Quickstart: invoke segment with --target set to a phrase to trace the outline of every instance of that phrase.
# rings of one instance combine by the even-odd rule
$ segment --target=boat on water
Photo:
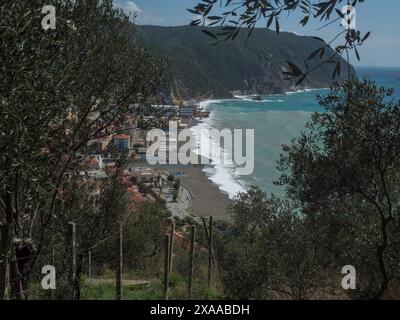
[[[208,111],[199,110],[195,110],[194,113],[194,117],[203,118],[208,118],[210,114],[210,112]]]
[[[254,98],[253,96],[253,101],[261,101],[264,99],[260,96],[255,96]]]

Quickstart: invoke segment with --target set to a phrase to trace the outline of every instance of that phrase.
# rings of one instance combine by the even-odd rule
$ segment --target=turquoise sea
[[[193,129],[198,133],[202,129],[212,128],[221,129],[255,129],[255,164],[253,174],[248,176],[238,176],[234,164],[230,163],[221,164],[217,163],[204,169],[210,179],[218,185],[222,191],[226,192],[232,197],[238,192],[252,185],[257,185],[267,192],[283,193],[281,188],[274,186],[273,181],[279,177],[279,173],[276,168],[276,162],[280,156],[282,144],[289,144],[291,140],[299,135],[313,112],[323,112],[317,101],[317,95],[323,95],[329,92],[327,88],[318,90],[310,90],[280,95],[263,96],[261,101],[255,101],[250,97],[240,97],[236,100],[219,100],[202,102],[202,106],[211,112],[211,117]],[[397,96],[400,100],[400,68],[364,68],[357,68],[358,78],[369,77],[375,80],[377,84],[394,88]],[[198,135],[198,145],[211,138]]]

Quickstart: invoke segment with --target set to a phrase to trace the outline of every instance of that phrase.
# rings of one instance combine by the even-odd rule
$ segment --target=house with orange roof
[[[112,139],[113,141],[114,146],[119,150],[122,151],[126,151],[130,149],[130,136],[126,134],[115,134]]]

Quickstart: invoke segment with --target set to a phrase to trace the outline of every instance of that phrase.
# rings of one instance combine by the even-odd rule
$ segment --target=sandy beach
[[[180,179],[182,186],[189,190],[192,198],[190,208],[191,214],[197,217],[208,217],[212,215],[216,220],[230,220],[230,216],[227,210],[229,205],[231,204],[231,200],[228,195],[220,190],[217,185],[212,182],[203,171],[203,165],[159,165],[153,166],[144,161],[140,161],[138,162],[133,162],[129,165],[132,167],[151,167],[158,170],[168,171],[172,173],[181,172],[185,175],[178,177]]]
[[[193,197],[192,202],[192,213],[196,216],[204,217],[212,215],[216,219],[225,220],[229,220],[229,214],[227,211],[229,205],[231,201],[228,195],[220,190],[217,185],[212,182],[202,170],[202,165],[194,165],[190,166],[182,166],[182,169],[188,176],[180,178],[182,185],[190,190]]]
[[[186,165],[172,165],[168,164],[162,165],[151,165],[144,161],[139,161],[130,163],[130,166],[137,167],[151,167],[158,170],[167,171],[171,173],[183,173],[183,175],[178,177],[181,182],[182,187],[186,189],[190,195],[190,207],[184,211],[190,211],[190,216],[201,217],[208,217],[212,215],[216,220],[222,220],[229,221],[231,220],[228,208],[232,201],[227,193],[221,191],[215,183],[209,179],[207,175],[203,170],[204,166],[203,164],[193,165],[192,164]],[[195,126],[202,121],[194,118],[190,120],[187,129]],[[179,148],[184,142],[178,142]],[[202,163],[202,159],[199,157],[199,163]],[[181,201],[186,203],[186,200]],[[181,212],[185,210],[180,209]]]

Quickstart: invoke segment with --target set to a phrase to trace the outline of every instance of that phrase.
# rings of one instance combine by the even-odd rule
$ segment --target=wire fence
[[[213,220],[211,216],[209,222],[203,221],[204,233],[207,245],[199,243],[196,238],[196,232],[200,226],[190,226],[185,234],[176,230],[175,221],[171,220],[166,230],[166,234],[158,254],[160,260],[161,282],[160,295],[166,300],[170,298],[171,273],[174,269],[185,275],[187,286],[187,293],[186,298],[191,299],[194,293],[194,279],[202,271],[206,274],[207,286],[211,287],[214,279],[219,273],[213,245]],[[68,227],[68,235],[67,244],[63,257],[70,283],[70,299],[80,299],[81,277],[85,276],[88,280],[99,280],[105,268],[114,273],[114,279],[116,288],[115,299],[123,299],[123,286],[126,281],[130,283],[134,280],[123,279],[124,263],[132,257],[125,255],[122,247],[130,245],[129,240],[124,240],[123,223],[118,224],[118,227],[83,252],[78,252],[76,239],[79,232],[79,225],[70,223]],[[8,295],[2,295],[10,299],[20,299],[26,294],[26,290],[16,290],[16,283],[26,281],[28,275],[21,273],[8,278],[8,286],[3,290],[8,291]],[[7,262],[11,265],[39,257],[36,253],[27,257],[14,257]],[[202,268],[207,265],[207,270],[195,269],[200,261]],[[1,278],[6,275],[0,274]]]

